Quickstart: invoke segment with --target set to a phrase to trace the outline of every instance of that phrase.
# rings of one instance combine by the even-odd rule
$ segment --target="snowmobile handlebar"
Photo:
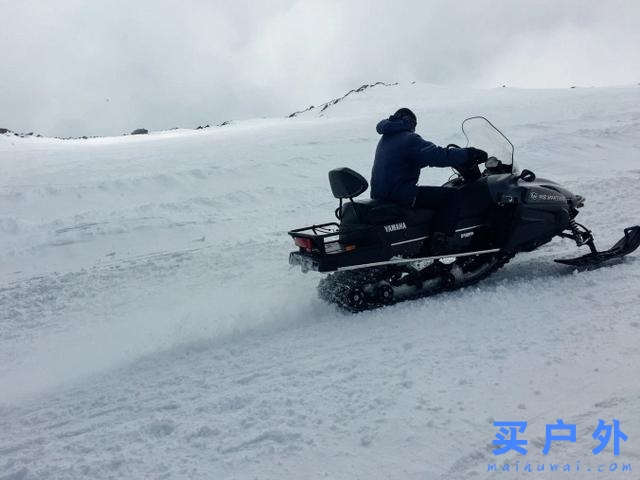
[[[482,177],[482,174],[479,168],[478,164],[475,163],[471,165],[467,165],[463,167],[454,168],[459,174],[466,182],[472,182]]]
[[[468,182],[474,181],[480,178],[482,175],[478,166],[483,163],[487,160],[483,158],[474,158],[469,155],[469,160],[465,165],[457,167],[452,167],[459,175],[462,179]],[[461,149],[461,147],[452,143],[447,145],[446,149],[453,148]]]

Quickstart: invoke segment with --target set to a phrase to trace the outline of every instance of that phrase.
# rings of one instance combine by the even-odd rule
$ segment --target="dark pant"
[[[437,211],[432,223],[432,232],[442,232],[448,235],[453,234],[458,220],[461,216],[465,218],[474,217],[484,217],[491,207],[492,201],[486,182],[479,181],[471,183],[460,188],[421,186],[417,187],[416,197],[414,203],[414,208],[423,208]]]
[[[459,213],[458,190],[453,188],[425,186],[418,186],[413,208],[418,209],[427,209],[436,211],[432,224],[432,232],[442,232],[446,234],[453,234]]]

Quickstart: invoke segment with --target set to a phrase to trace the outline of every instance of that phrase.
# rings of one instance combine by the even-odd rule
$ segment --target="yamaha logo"
[[[388,233],[396,231],[405,229],[407,228],[404,222],[393,224],[384,226],[385,231]]]

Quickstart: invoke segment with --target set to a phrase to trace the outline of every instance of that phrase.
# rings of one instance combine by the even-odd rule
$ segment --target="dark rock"
[[[196,130],[206,129],[204,128],[210,128],[210,125],[208,124],[203,126],[201,125],[196,128]]]
[[[230,125],[231,123],[231,121],[225,121],[223,122],[217,126],[223,126]]]
[[[0,128],[0,134],[10,133],[11,131],[11,130],[4,128]]]
[[[130,133],[132,134],[130,135],[142,135],[147,134],[149,133],[147,129],[141,128],[137,129],[136,129]]]
[[[289,115],[288,114],[288,118],[293,118],[298,115],[302,113],[304,113],[311,110],[315,108],[313,105],[312,105],[307,108],[303,110],[294,112]]]
[[[370,88],[378,86],[396,86],[400,83],[397,82],[390,84],[383,82],[377,82],[372,84],[364,84],[357,88],[349,91],[341,97],[333,99],[325,103],[320,106],[320,112],[324,112],[328,108],[338,103],[344,99],[348,96],[355,93],[360,93]],[[296,116],[301,113],[308,111],[315,107],[311,106],[305,110],[294,112],[287,117],[292,118]]]

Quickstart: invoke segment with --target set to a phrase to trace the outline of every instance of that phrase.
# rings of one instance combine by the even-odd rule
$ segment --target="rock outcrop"
[[[331,100],[322,104],[318,108],[320,113],[323,112],[332,106],[340,102],[350,95],[363,92],[368,89],[378,86],[394,86],[398,85],[398,82],[392,83],[391,84],[383,82],[378,82],[371,84],[364,84],[357,88],[349,91],[342,96]],[[306,109],[299,111],[294,112],[289,115],[288,114],[288,118],[293,118],[303,113],[307,112],[316,108],[312,105]]]

